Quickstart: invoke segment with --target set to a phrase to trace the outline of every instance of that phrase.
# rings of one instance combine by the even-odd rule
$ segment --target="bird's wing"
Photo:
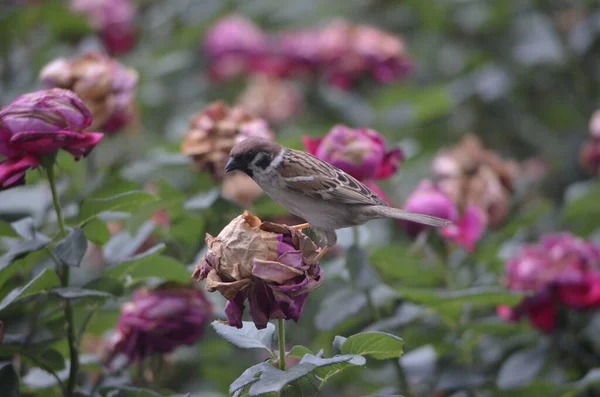
[[[286,149],[294,152],[292,156],[287,156],[279,168],[279,172],[286,187],[298,193],[318,200],[322,200],[345,204],[380,205],[387,206],[387,203],[369,188],[350,175],[310,154],[292,149]]]

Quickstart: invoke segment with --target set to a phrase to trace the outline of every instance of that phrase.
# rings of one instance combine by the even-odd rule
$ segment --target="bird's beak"
[[[236,163],[235,159],[232,157],[230,157],[225,167],[225,172],[228,172],[239,169],[240,168],[238,163]]]

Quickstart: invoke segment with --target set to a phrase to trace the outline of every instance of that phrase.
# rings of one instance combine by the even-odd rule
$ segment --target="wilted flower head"
[[[119,54],[127,52],[134,47],[136,40],[136,30],[134,24],[137,12],[134,2],[131,0],[70,0],[70,7],[73,12],[83,14],[87,17],[92,27],[98,31],[107,49],[114,54]]]
[[[205,326],[210,320],[212,316],[212,306],[205,296],[203,291],[192,286],[172,283],[167,283],[153,289],[142,288],[136,291],[131,301],[122,306],[121,315],[110,347],[111,353],[107,361],[109,364],[117,354],[124,354],[130,363],[142,360],[153,353],[168,353],[180,346],[193,344],[203,335]]]
[[[577,309],[583,309],[600,306],[600,250],[590,242],[567,233],[545,235],[539,244],[524,245],[514,257],[506,263],[506,277],[507,287],[511,290],[533,292],[533,296],[525,298],[521,304],[515,308],[500,307],[499,312],[505,319],[516,320],[526,314],[536,326],[546,331],[551,331],[556,326],[556,312],[558,303]]]
[[[206,279],[206,287],[209,292],[219,291],[228,301],[225,311],[230,325],[241,328],[245,301],[248,299],[250,315],[257,328],[265,328],[270,319],[292,319],[297,321],[300,317],[309,293],[318,287],[323,281],[323,273],[317,260],[318,250],[315,244],[304,234],[288,226],[265,222],[245,211],[227,225],[216,238],[207,234],[206,241],[209,250],[194,272],[193,278],[197,280]]]
[[[0,154],[6,158],[0,165],[0,190],[24,183],[25,171],[30,168],[34,168],[39,165],[42,156],[56,153],[60,149],[64,149],[73,155],[76,160],[88,154],[104,136],[100,133],[85,133],[85,129],[91,125],[92,116],[83,103],[73,92],[61,89],[51,89],[27,94],[17,98],[9,105],[0,111]]]
[[[470,251],[474,249],[476,243],[480,238],[485,230],[485,215],[481,213],[480,209],[474,206],[470,206],[461,214],[458,210],[456,204],[437,186],[428,180],[422,180],[413,193],[410,195],[405,204],[404,209],[411,212],[421,213],[434,216],[452,221],[452,224],[440,230],[441,235]],[[415,236],[427,228],[426,226],[411,222],[401,221],[402,225],[411,236]]]
[[[266,76],[257,76],[251,79],[246,89],[236,101],[239,105],[253,114],[263,118],[271,122],[279,123],[290,119],[299,112],[302,106],[303,98],[298,88],[292,83],[288,81]]]
[[[319,43],[319,61],[322,69],[331,83],[342,88],[349,88],[353,83],[364,75],[369,75],[378,82],[387,83],[402,77],[408,73],[412,67],[407,55],[403,40],[399,37],[371,26],[363,25],[344,20],[334,20],[320,32]]]
[[[212,77],[217,80],[227,78],[237,77],[249,71],[253,63],[266,52],[268,45],[268,38],[262,30],[247,18],[237,15],[232,15],[221,19],[208,29],[204,41],[204,49],[211,62],[210,71]]]
[[[589,123],[589,132],[591,139],[585,143],[580,152],[580,158],[579,158],[581,166],[593,175],[600,175],[600,110],[597,110],[592,116]]]
[[[470,204],[483,209],[489,223],[493,226],[501,224],[507,216],[515,180],[518,170],[516,163],[504,160],[495,153],[484,148],[475,136],[466,136],[459,145],[441,152],[433,161],[433,171],[439,179],[439,188],[451,197],[461,210],[465,210]]]
[[[386,179],[393,175],[398,169],[403,159],[403,154],[400,148],[386,149],[384,138],[376,131],[366,128],[353,129],[343,125],[335,125],[329,133],[322,138],[312,139],[308,137],[303,138],[306,150],[310,153],[330,163],[362,181],[373,179]]]
[[[241,107],[229,108],[224,102],[215,102],[191,118],[190,129],[186,134],[181,150],[183,154],[192,158],[195,166],[199,170],[211,172],[214,177],[218,179],[223,178],[225,166],[231,150],[235,144],[249,137],[259,137],[273,140],[273,134],[265,120],[256,117]]]
[[[70,89],[80,97],[93,115],[92,129],[100,128],[108,132],[113,132],[132,121],[135,116],[135,93],[138,77],[137,72],[133,69],[125,67],[115,60],[99,52],[94,52],[69,60],[60,58],[53,61],[43,68],[40,74],[40,78],[47,86]]]

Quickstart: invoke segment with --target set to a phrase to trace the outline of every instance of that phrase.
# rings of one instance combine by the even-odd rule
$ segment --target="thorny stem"
[[[73,397],[79,369],[79,359],[78,355],[77,344],[74,327],[74,318],[73,311],[70,300],[65,299],[64,306],[64,310],[67,328],[67,334],[70,357],[70,368],[68,381],[65,393],[65,397]],[[45,161],[43,164],[46,170],[51,191],[54,207],[57,217],[59,228],[59,237],[64,238],[67,234],[63,218],[56,186],[56,181],[54,171],[54,161],[52,158],[51,161]],[[60,277],[61,285],[64,289],[69,286],[70,270],[68,266],[63,263],[59,263],[58,270]]]
[[[285,343],[285,330],[284,319],[277,319],[278,330],[278,334],[279,354],[279,367],[282,371],[286,371],[286,364],[285,360],[286,356]]]

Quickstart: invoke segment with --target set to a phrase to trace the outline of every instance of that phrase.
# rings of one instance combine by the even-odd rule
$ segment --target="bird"
[[[453,223],[447,220],[424,214],[409,212],[402,209],[391,207],[376,193],[364,184],[340,169],[306,152],[285,147],[271,140],[252,137],[239,142],[231,150],[224,172],[240,171],[245,173],[253,179],[267,195],[290,212],[308,222],[294,227],[297,231],[309,227],[327,244],[321,249],[320,257],[332,246],[337,243],[336,229],[362,225],[372,219],[385,218],[392,218],[415,222],[435,227],[443,227]]]

